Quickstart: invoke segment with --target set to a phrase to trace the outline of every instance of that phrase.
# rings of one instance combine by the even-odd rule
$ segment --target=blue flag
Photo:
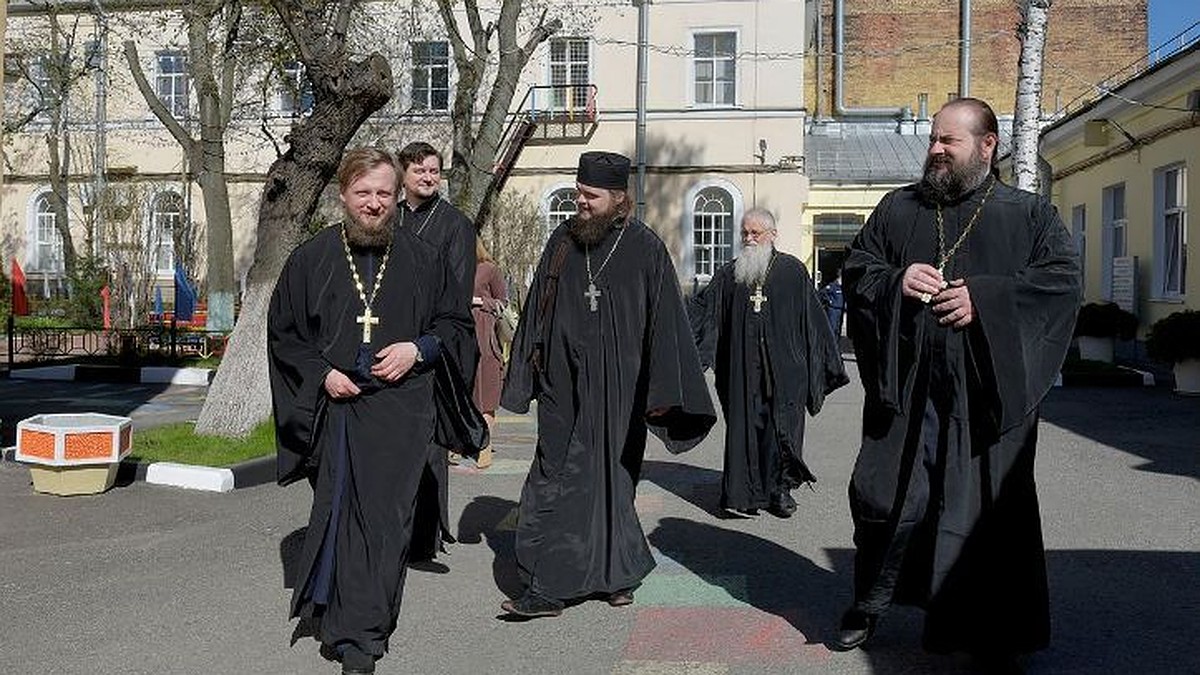
[[[197,297],[182,268],[176,265],[174,277],[175,285],[175,317],[177,321],[192,321],[194,313]]]
[[[163,302],[161,288],[156,286],[155,291],[154,310],[155,321],[161,321],[163,317]]]

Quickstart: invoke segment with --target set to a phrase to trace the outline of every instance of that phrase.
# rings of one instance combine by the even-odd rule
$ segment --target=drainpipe
[[[817,119],[821,118],[821,96],[823,84],[823,28],[822,17],[823,11],[822,4],[822,0],[815,0],[813,4],[815,5],[816,60],[815,67],[815,79],[816,85],[814,114]]]
[[[845,15],[844,6],[844,0],[834,0],[834,15],[835,27],[834,36],[835,46],[834,70],[835,88],[834,107],[835,113],[839,116],[886,118],[899,118],[904,112],[904,108],[898,107],[864,107],[848,108],[844,102],[845,87],[844,80],[844,49],[845,45],[844,34]]]
[[[958,93],[959,97],[970,97],[970,67],[971,45],[971,0],[960,0],[960,29],[961,37],[959,67],[959,82]]]

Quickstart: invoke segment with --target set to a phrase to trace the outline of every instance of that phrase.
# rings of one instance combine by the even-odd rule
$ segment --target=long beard
[[[583,221],[577,218],[573,218],[568,227],[568,233],[578,245],[591,247],[599,244],[605,237],[619,222],[610,217],[593,217],[587,221]]]
[[[952,163],[944,173],[936,171],[932,156],[926,159],[923,178],[918,184],[918,191],[924,200],[932,204],[946,204],[956,201],[968,192],[979,186],[986,178],[991,168],[976,148],[964,164],[956,166]]]
[[[734,262],[734,275],[737,282],[748,285],[754,285],[763,283],[774,252],[773,245],[769,244],[760,244],[758,245],[748,245],[743,248],[741,254]]]
[[[391,244],[393,232],[390,219],[383,221],[380,226],[365,225],[356,220],[351,214],[347,213],[344,223],[346,230],[346,236],[350,245],[356,248],[384,248]]]

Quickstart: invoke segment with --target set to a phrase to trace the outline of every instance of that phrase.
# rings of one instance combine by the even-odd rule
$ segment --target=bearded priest
[[[816,416],[828,394],[848,382],[837,345],[806,268],[799,259],[775,249],[777,225],[770,211],[755,207],[746,212],[741,223],[743,246],[740,256],[718,270],[708,285],[693,297],[688,311],[703,367],[715,370],[716,388],[726,423],[721,507],[735,516],[754,517],[763,508],[776,517],[789,518],[797,509],[791,490],[816,479],[801,457],[807,411]]]
[[[275,288],[268,313],[268,351],[278,451],[278,481],[283,485],[306,478],[314,488],[313,501],[295,578],[290,616],[308,619],[325,656],[342,662],[344,673],[370,673],[385,651],[398,617],[412,535],[413,513],[437,413],[435,382],[458,368],[452,356],[475,339],[472,317],[443,254],[394,221],[399,173],[393,156],[373,147],[347,151],[337,173],[346,218],[341,224],[325,228],[290,254]]]

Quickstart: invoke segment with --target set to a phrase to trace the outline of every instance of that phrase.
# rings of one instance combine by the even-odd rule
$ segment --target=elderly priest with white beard
[[[804,264],[797,258],[774,249],[777,232],[774,215],[763,208],[748,209],[742,220],[743,249],[740,256],[719,269],[709,284],[693,298],[688,311],[703,367],[714,367],[717,391],[726,422],[721,508],[740,516],[756,516],[761,508],[780,518],[790,517],[797,509],[791,490],[816,478],[802,459],[805,413],[818,414],[826,395],[848,382],[835,340]]]

